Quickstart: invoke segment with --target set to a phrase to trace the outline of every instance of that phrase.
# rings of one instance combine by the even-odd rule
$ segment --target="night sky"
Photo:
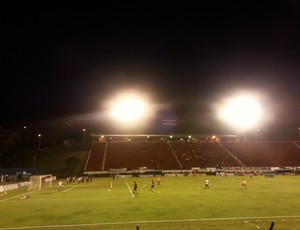
[[[130,90],[141,91],[150,95],[152,102],[158,105],[157,121],[164,119],[177,119],[177,127],[173,131],[203,133],[220,132],[231,132],[215,119],[212,108],[220,99],[240,90],[252,91],[263,95],[267,116],[271,118],[259,128],[264,129],[266,133],[292,137],[297,137],[297,131],[300,126],[300,4],[296,1],[201,1],[190,4],[186,1],[165,3],[158,1],[112,1],[95,5],[89,5],[83,1],[56,2],[52,1],[31,2],[23,1],[7,4],[1,2],[1,105],[0,126],[29,124],[36,122],[70,122],[75,119],[96,125],[95,130],[102,132],[110,132],[105,119],[94,121],[96,115],[101,117],[101,111],[106,101],[119,90]],[[152,124],[151,132],[161,131],[156,124]]]

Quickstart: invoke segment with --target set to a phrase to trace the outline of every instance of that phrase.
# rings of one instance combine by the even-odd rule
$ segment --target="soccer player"
[[[60,192],[63,186],[63,182],[61,181],[59,181],[58,184],[58,189]]]
[[[242,182],[242,188],[246,188],[244,189],[247,190],[247,183],[245,179],[243,179]]]
[[[20,199],[23,200],[24,199],[28,199],[29,197],[29,195],[25,194],[23,194]]]
[[[205,182],[205,189],[209,189],[209,181],[206,177]]]
[[[160,185],[160,177],[155,178],[157,179],[157,184]]]
[[[136,194],[134,193],[138,194],[138,190],[137,192],[138,187],[136,181],[134,181],[134,183],[133,194]]]
[[[112,190],[112,188],[113,184],[111,180],[110,184],[110,188],[107,190],[111,192]]]
[[[154,191],[154,180],[152,178],[151,186],[151,190]]]

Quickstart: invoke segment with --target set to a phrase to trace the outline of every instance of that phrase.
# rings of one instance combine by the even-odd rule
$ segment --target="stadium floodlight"
[[[134,121],[139,119],[144,115],[145,111],[145,103],[135,98],[124,98],[124,99],[118,102],[113,109],[112,113],[113,117],[121,121],[129,122]]]
[[[224,121],[231,126],[239,131],[243,132],[248,130],[254,127],[262,116],[262,110],[257,100],[253,97],[246,95],[235,97],[225,100],[224,104],[219,109],[218,115],[220,119]]]
[[[40,151],[41,143],[41,134],[38,134],[38,148]]]
[[[152,111],[147,96],[141,93],[134,91],[119,92],[116,96],[111,98],[106,104],[107,109],[109,118],[114,120],[114,124],[122,125],[117,128],[132,128],[140,124],[139,120],[140,122],[143,118],[143,125],[147,120],[147,119],[151,117]]]

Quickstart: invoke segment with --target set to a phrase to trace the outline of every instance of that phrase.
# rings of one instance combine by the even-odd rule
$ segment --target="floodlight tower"
[[[262,110],[259,104],[255,99],[251,97],[246,95],[238,96],[226,99],[224,103],[218,108],[218,115],[219,119],[226,123],[238,132],[244,136],[244,141],[247,141],[247,137],[246,133],[255,127],[262,116]],[[257,141],[258,139],[258,135],[259,129],[257,129]]]
[[[125,93],[120,95],[110,102],[109,107],[110,105],[110,117],[114,120],[114,124],[118,125],[118,128],[127,130],[127,131],[135,129],[133,128],[137,128],[140,123],[141,120],[146,118],[146,116],[149,116],[149,107],[147,101],[142,95],[134,93]]]
[[[82,131],[83,131],[83,141],[85,145],[86,142],[86,129],[84,127]]]
[[[257,128],[256,131],[256,140],[258,143],[259,139],[259,135],[260,129]]]
[[[36,156],[34,154],[33,158],[34,162],[34,170],[36,167]]]
[[[38,148],[40,151],[41,141],[41,134],[38,134]]]

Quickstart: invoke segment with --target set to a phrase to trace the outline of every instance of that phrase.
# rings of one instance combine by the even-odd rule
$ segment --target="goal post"
[[[39,175],[31,176],[30,179],[30,184],[28,190],[29,191],[38,190],[42,190],[44,188],[51,187],[52,185],[52,181],[56,178],[51,175],[53,174],[48,174],[46,175]]]
[[[0,186],[0,196],[7,193],[6,192],[5,186]],[[3,194],[2,195],[2,193],[3,193]]]

